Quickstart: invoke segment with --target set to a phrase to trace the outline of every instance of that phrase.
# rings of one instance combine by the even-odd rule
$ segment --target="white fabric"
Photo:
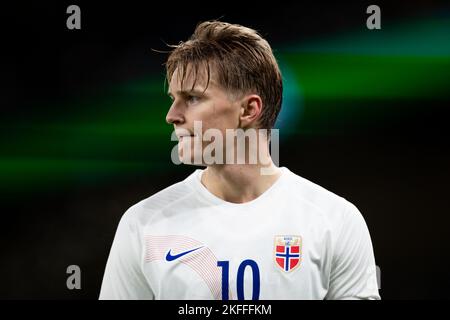
[[[222,299],[222,278],[224,270],[228,269],[229,299],[238,299],[238,269],[244,267],[243,287],[245,299],[252,299],[255,274],[250,266],[241,265],[244,260],[254,260],[259,272],[259,299],[380,299],[377,288],[374,256],[369,231],[361,214],[355,206],[343,198],[295,174],[283,166],[281,177],[267,190],[255,200],[241,204],[227,202],[210,193],[200,181],[203,170],[198,169],[184,180],[167,188],[129,208],[120,221],[109,256],[100,293],[100,299]],[[275,247],[274,240],[276,236],[301,236],[300,264],[288,273],[275,263]],[[171,256],[195,250],[171,261],[166,260],[169,251]],[[228,268],[218,266],[218,261],[228,261]]]

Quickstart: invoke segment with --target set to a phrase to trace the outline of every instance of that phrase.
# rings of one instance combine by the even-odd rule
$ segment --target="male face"
[[[184,163],[194,163],[194,158],[197,154],[198,159],[203,159],[197,152],[203,153],[204,148],[212,142],[209,141],[202,141],[202,137],[207,129],[215,129],[220,130],[222,137],[226,137],[226,129],[235,129],[239,127],[240,107],[239,99],[234,99],[218,84],[216,75],[212,67],[208,86],[206,70],[197,74],[196,80],[189,68],[181,88],[181,80],[176,69],[169,84],[169,95],[172,99],[172,103],[166,117],[167,122],[174,125],[175,132],[179,140],[178,151],[180,160]],[[202,127],[202,136],[195,135],[194,128],[194,121],[201,121]],[[190,153],[190,159],[185,158]],[[186,152],[188,147],[191,153]],[[195,148],[196,143],[200,148]],[[192,87],[195,81],[195,85],[192,90]],[[225,148],[225,141],[223,145]]]

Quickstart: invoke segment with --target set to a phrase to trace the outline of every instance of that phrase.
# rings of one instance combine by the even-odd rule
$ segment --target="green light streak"
[[[405,111],[395,107],[395,101],[449,99],[448,89],[450,65],[450,19],[431,19],[426,21],[410,22],[389,29],[387,25],[379,32],[362,31],[284,48],[276,53],[291,82],[285,86],[288,93],[300,99],[290,99],[288,108],[298,108],[299,113],[289,109],[283,121],[289,121],[289,132],[295,134],[335,134],[367,127],[379,130],[379,125],[403,116]],[[170,160],[170,152],[177,143],[169,140],[173,127],[165,123],[165,117],[170,103],[164,89],[164,75],[146,77],[114,86],[90,98],[82,98],[60,106],[50,105],[51,114],[41,112],[23,119],[0,119],[1,140],[0,173],[0,188],[5,192],[46,188],[60,188],[76,184],[105,183],[108,179],[178,169]],[[406,110],[420,114],[421,110]],[[32,110],[40,110],[39,106],[33,106]]]
[[[310,99],[328,100],[333,99],[398,99],[435,98],[440,95],[447,96],[450,65],[450,57],[383,56],[378,56],[335,54],[304,54],[286,53],[282,55],[283,59],[292,69],[302,90],[306,102]]]

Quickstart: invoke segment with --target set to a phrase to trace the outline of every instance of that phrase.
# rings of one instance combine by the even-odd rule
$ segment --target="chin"
[[[197,157],[195,157],[194,152],[194,150],[191,150],[191,152],[189,156],[187,157],[184,156],[184,154],[183,150],[179,150],[178,155],[181,162],[182,163],[187,165],[202,166],[206,166],[206,164],[204,163],[202,154],[197,154]]]

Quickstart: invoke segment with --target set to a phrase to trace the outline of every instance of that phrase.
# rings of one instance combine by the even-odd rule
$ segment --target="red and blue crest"
[[[274,252],[274,256],[275,262],[278,267],[285,272],[289,272],[294,270],[299,267],[302,257],[302,240],[300,236],[292,236],[287,235],[283,236],[275,236]]]

